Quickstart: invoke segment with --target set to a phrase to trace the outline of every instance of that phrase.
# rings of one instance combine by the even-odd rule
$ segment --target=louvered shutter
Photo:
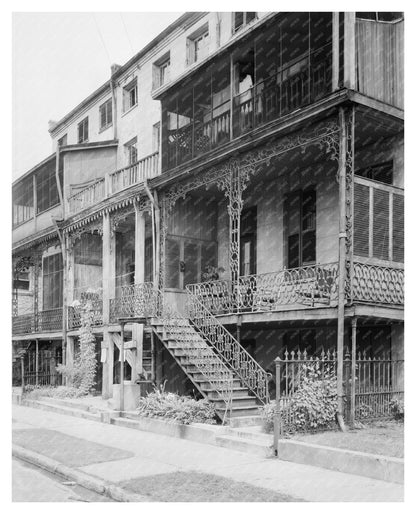
[[[368,257],[369,253],[369,187],[356,183],[354,187],[354,254],[361,256]]]
[[[384,260],[389,260],[389,192],[382,190],[374,189],[373,194],[373,257],[374,257]]]
[[[404,196],[395,194],[393,196],[393,260],[399,262],[404,262]]]

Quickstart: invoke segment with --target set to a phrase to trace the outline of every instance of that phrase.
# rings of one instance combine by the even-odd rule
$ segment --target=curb
[[[104,495],[118,502],[149,502],[148,498],[134,493],[130,493],[119,487],[81,471],[69,467],[54,460],[16,445],[12,445],[12,455],[17,458],[30,463],[36,466],[75,482],[79,485],[83,487],[99,494]]]

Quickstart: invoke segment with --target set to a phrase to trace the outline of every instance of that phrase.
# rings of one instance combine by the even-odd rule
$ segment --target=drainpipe
[[[344,339],[345,290],[346,256],[346,161],[347,139],[344,108],[340,108],[340,112],[339,121],[341,130],[340,139],[339,181],[339,272],[338,295],[337,337],[337,398],[338,402],[336,415],[339,426],[342,431],[345,431],[345,426],[343,418],[343,361]]]
[[[62,218],[65,219],[65,205],[63,195],[63,186],[60,182],[59,172],[60,154],[60,148],[59,144],[57,144],[56,149],[56,158],[55,173],[58,192],[59,200],[61,205],[62,211]]]
[[[63,364],[66,364],[66,353],[67,331],[67,247],[65,238],[61,231],[55,218],[51,218],[57,232],[60,242],[63,264],[63,285],[62,320],[62,358]]]

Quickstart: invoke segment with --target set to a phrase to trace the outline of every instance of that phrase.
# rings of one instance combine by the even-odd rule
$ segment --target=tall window
[[[160,122],[157,123],[153,125],[152,136],[152,142],[153,152],[158,152],[160,147]]]
[[[137,79],[135,78],[127,85],[123,89],[123,111],[125,112],[132,108],[138,103],[137,86]]]
[[[47,210],[55,205],[59,204],[59,195],[56,180],[55,161],[54,161],[48,165],[48,166],[36,173],[36,193],[37,201],[36,212],[40,213]]]
[[[33,177],[29,176],[14,186],[12,190],[13,214],[13,226],[16,226],[32,218],[34,214],[34,205],[33,182]]]
[[[62,306],[63,290],[63,262],[61,253],[60,253],[43,258],[43,310],[58,308]]]
[[[87,117],[81,121],[78,125],[78,143],[82,143],[88,141],[88,117]]]
[[[233,27],[234,32],[236,32],[249,23],[255,19],[256,19],[257,12],[236,12],[232,14],[234,14]]]
[[[138,154],[137,149],[137,137],[135,137],[127,143],[125,145],[127,156],[128,165],[132,165],[136,163]]]
[[[100,121],[100,130],[103,130],[108,127],[112,124],[112,100],[110,99],[103,104],[99,107]]]
[[[287,267],[293,268],[309,264],[314,264],[316,260],[316,190],[306,190],[293,193],[288,196],[285,203],[285,210],[287,237],[286,241],[287,247]]]
[[[187,44],[188,56],[187,55],[188,64],[191,64],[200,61],[205,58],[208,54],[209,44],[209,35],[208,24],[205,25],[192,34],[187,40]]]
[[[153,88],[158,88],[170,81],[170,51],[168,53],[164,55],[154,63],[153,68]]]

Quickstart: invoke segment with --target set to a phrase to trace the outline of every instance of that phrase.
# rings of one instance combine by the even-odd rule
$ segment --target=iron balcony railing
[[[107,176],[100,179],[68,198],[69,213],[73,214],[87,208],[92,206],[107,197],[135,184],[140,183],[159,174],[159,153],[155,152],[131,165],[116,171]]]
[[[56,332],[62,330],[62,308],[54,308],[56,309],[51,309],[40,311],[36,314],[29,314],[19,315],[12,318],[12,331],[13,335],[17,335],[47,332]]]
[[[114,323],[118,321],[118,318],[139,317],[149,317],[154,316],[157,311],[157,296],[152,282],[146,282],[146,283],[123,286],[119,288],[120,295],[118,297],[110,299],[110,322]]]
[[[240,312],[255,312],[281,310],[286,306],[295,305],[301,305],[305,307],[318,307],[336,305],[338,286],[338,263],[332,263],[323,265],[306,266],[298,268],[286,269],[276,272],[240,277],[238,281],[222,280],[188,285],[187,288],[191,295],[195,295],[204,306],[211,312],[215,314],[226,314]]]
[[[372,264],[355,262],[353,267],[352,282],[350,296],[351,301],[392,305],[404,305],[404,270],[391,267]]]

